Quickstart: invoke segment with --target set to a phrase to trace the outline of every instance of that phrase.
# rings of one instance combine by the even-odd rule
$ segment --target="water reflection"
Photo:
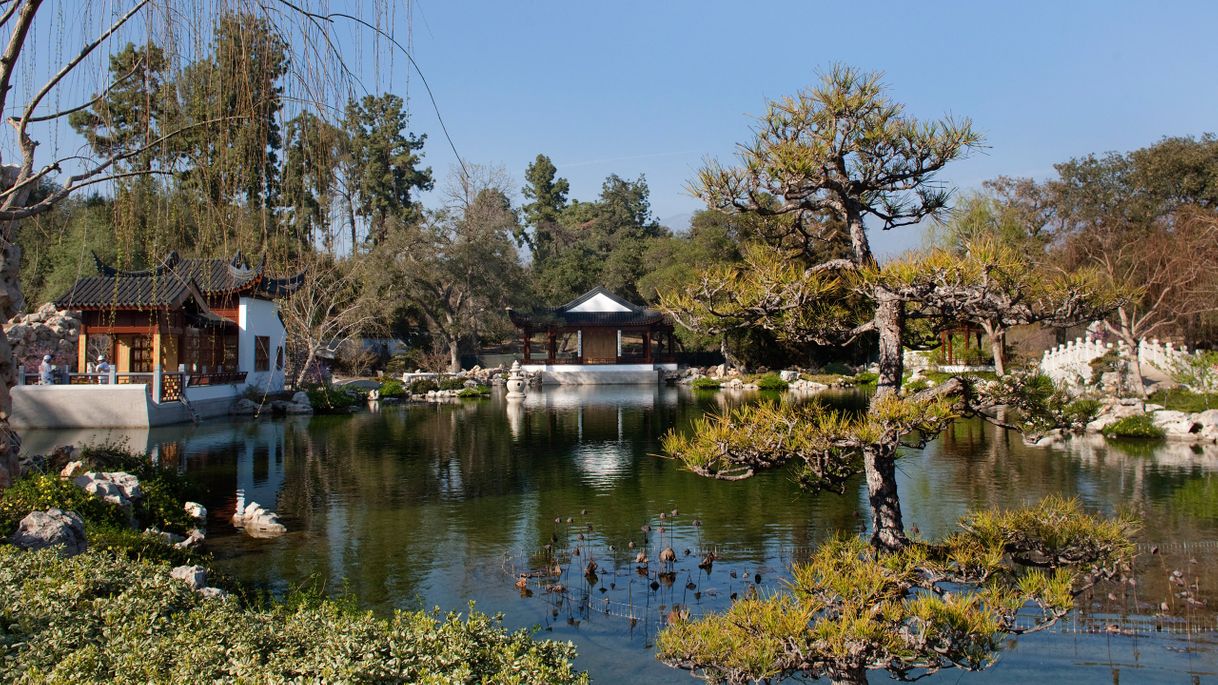
[[[581,668],[632,682],[668,682],[685,678],[654,663],[645,647],[654,636],[654,623],[644,621],[633,631],[619,619],[564,607],[559,613],[538,598],[521,598],[512,572],[535,562],[547,545],[593,553],[603,569],[598,582],[583,589],[591,602],[620,570],[630,571],[635,548],[654,550],[658,533],[645,540],[642,526],[665,527],[663,541],[680,552],[715,548],[721,554],[712,575],[700,575],[694,565],[673,585],[652,593],[641,584],[630,600],[644,603],[653,616],[675,603],[713,610],[743,586],[730,575],[764,574],[763,590],[778,588],[780,569],[838,531],[862,531],[868,517],[862,480],[851,484],[848,496],[803,494],[788,473],[769,473],[741,483],[709,482],[655,456],[660,435],[706,413],[774,395],[707,393],[657,386],[549,387],[518,402],[492,399],[412,406],[381,405],[375,413],[253,422],[210,422],[202,425],[73,435],[33,431],[24,434],[26,447],[119,438],[185,470],[205,485],[211,514],[209,543],[225,570],[278,591],[312,578],[349,591],[374,610],[428,605],[461,610],[471,597],[486,611],[504,611],[511,626],[539,625],[581,646]],[[1150,616],[1149,605],[1172,600],[1171,572],[1182,564],[1205,597],[1218,598],[1218,544],[1218,450],[1171,444],[1155,448],[1078,439],[1063,451],[1026,447],[1019,438],[977,421],[959,421],[925,450],[905,455],[899,462],[902,503],[908,522],[926,536],[945,534],[971,508],[1024,505],[1053,492],[1078,497],[1095,510],[1133,508],[1145,517],[1147,544],[1170,542],[1143,572],[1135,595],[1096,599],[1090,610],[1115,617]],[[967,676],[966,681],[1018,682],[1039,669],[1074,669],[1080,679],[1113,682],[1113,669],[1136,669],[1138,680],[1180,680],[1183,673],[1209,673],[1215,660],[1213,642],[1147,642],[1107,663],[1107,637],[1044,635],[1025,639],[991,672]],[[290,532],[274,541],[244,538],[228,524],[238,489],[281,515]],[[849,393],[830,396],[839,406],[863,407],[866,398]],[[683,592],[689,582],[709,591],[695,602]],[[1213,612],[1196,611],[1189,620],[1213,622]],[[681,516],[661,521],[658,514],[676,509]]]

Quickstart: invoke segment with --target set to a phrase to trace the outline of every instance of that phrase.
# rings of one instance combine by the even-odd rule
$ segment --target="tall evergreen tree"
[[[84,138],[94,153],[104,156],[128,152],[150,145],[162,135],[161,125],[166,103],[166,75],[167,63],[163,50],[152,43],[141,46],[128,43],[122,50],[110,57],[109,64],[110,77],[114,85],[103,94],[94,96],[95,100],[88,108],[74,112],[67,117],[71,127]],[[120,164],[140,171],[148,171],[152,165],[152,151],[147,151],[130,160],[125,160]]]
[[[334,236],[329,228],[337,194],[340,163],[349,150],[349,142],[343,130],[310,112],[303,112],[288,122],[286,130],[287,143],[283,176],[283,203],[288,212],[287,217],[298,241],[307,247],[316,246],[319,240],[328,253],[334,254]]]
[[[526,184],[522,190],[524,197],[530,201],[523,206],[525,222],[532,230],[531,236],[522,233],[520,241],[527,243],[532,252],[534,265],[540,266],[556,255],[558,234],[561,229],[560,218],[567,205],[567,195],[569,191],[569,181],[556,176],[556,167],[548,156],[539,153],[534,162],[527,167],[525,175]]]
[[[215,207],[241,199],[250,208],[267,210],[277,204],[279,187],[279,152],[283,143],[278,119],[282,106],[282,80],[288,71],[287,43],[266,18],[242,13],[222,14],[216,25],[212,54],[186,67],[177,82],[174,124],[184,129],[171,147],[185,168],[181,177]]]
[[[350,140],[352,180],[355,192],[353,212],[369,222],[368,241],[374,244],[382,242],[386,234],[388,220],[392,217],[407,223],[417,222],[421,216],[421,206],[413,197],[413,192],[433,189],[433,179],[430,168],[420,168],[421,151],[426,137],[406,133],[408,117],[401,98],[391,93],[378,96],[367,95],[360,101],[352,101],[348,104],[344,125]],[[353,250],[356,245],[355,225],[351,224]]]

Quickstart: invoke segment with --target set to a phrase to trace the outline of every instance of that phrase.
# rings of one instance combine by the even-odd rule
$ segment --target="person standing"
[[[109,376],[112,368],[111,364],[107,361],[106,356],[103,354],[97,357],[96,373],[101,374],[99,382],[105,384],[109,382]]]
[[[43,385],[49,385],[54,384],[54,367],[52,364],[52,355],[45,354],[39,368],[39,382]]]

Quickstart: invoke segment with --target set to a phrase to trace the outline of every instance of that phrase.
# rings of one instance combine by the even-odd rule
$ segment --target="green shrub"
[[[783,390],[787,389],[789,384],[776,373],[767,373],[754,381],[760,390]]]
[[[1099,401],[1092,399],[1080,399],[1069,403],[1063,408],[1063,416],[1065,421],[1076,427],[1082,427],[1096,418],[1102,406]]]
[[[862,372],[857,374],[850,379],[853,384],[857,386],[873,386],[877,384],[879,377],[877,373],[871,372]]]
[[[439,386],[434,380],[426,378],[414,379],[410,384],[410,392],[415,395],[424,394],[430,391],[438,390]]]
[[[468,387],[461,389],[458,393],[458,397],[463,398],[480,398],[489,397],[491,393],[489,386],[477,386],[475,387]]]
[[[118,681],[160,683],[207,682],[509,682],[527,685],[586,683],[587,677],[573,669],[574,647],[569,643],[535,640],[525,631],[507,631],[499,619],[471,610],[467,615],[398,611],[385,619],[332,600],[311,600],[252,607],[233,599],[205,599],[169,575],[169,565],[134,561],[94,551],[63,560],[52,550],[26,552],[0,545],[0,616],[4,617],[0,682],[108,683]]]
[[[403,383],[399,380],[393,379],[382,381],[379,391],[381,398],[400,398],[405,396],[407,391]]]
[[[438,383],[438,390],[460,390],[464,388],[465,379],[463,378],[453,376],[441,378]]]
[[[1196,393],[1181,389],[1172,389],[1170,390],[1159,390],[1149,396],[1148,401],[1161,405],[1170,410],[1183,411],[1187,413],[1195,413],[1218,407],[1218,394]]]
[[[823,374],[833,375],[852,376],[855,372],[853,368],[846,364],[841,362],[831,362],[823,366],[822,371]]]
[[[929,388],[930,387],[930,380],[926,378],[922,377],[906,383],[903,385],[903,389],[906,394],[913,394]]]
[[[386,362],[385,369],[386,373],[398,375],[413,368],[411,365],[413,358],[406,353],[399,353],[394,355]]]
[[[322,385],[310,388],[306,391],[315,413],[345,413],[360,400],[356,396],[345,390]]]
[[[1102,433],[1107,437],[1114,438],[1161,439],[1166,435],[1162,429],[1154,425],[1149,414],[1140,414],[1123,418],[1103,429]]]
[[[699,390],[708,390],[719,389],[721,386],[721,382],[716,379],[708,377],[698,377],[692,383],[692,388]]]
[[[127,528],[130,524],[129,514],[116,504],[104,501],[76,486],[70,481],[61,479],[56,475],[37,473],[28,473],[8,487],[0,498],[0,534],[6,537],[15,531],[20,520],[33,511],[42,511],[53,507],[75,512],[89,525],[100,525],[116,528]]]

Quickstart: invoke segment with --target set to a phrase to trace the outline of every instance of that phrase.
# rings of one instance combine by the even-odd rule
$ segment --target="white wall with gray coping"
[[[178,402],[152,403],[147,384],[118,385],[41,385],[19,386],[12,388],[13,408],[9,423],[16,428],[77,428],[90,427],[135,428],[190,422],[193,417],[185,405]],[[226,415],[244,387],[226,385],[188,388],[186,392],[187,399],[200,419]]]

